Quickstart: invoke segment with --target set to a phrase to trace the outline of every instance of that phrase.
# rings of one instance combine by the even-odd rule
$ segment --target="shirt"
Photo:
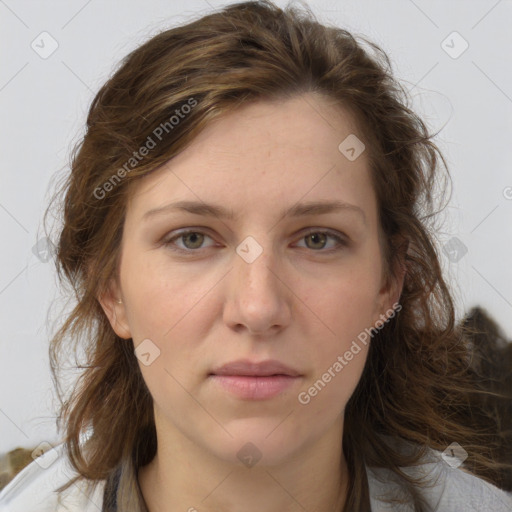
[[[64,444],[61,444],[36,459],[15,476],[0,493],[0,512],[101,512],[103,508],[103,499],[105,488],[105,481],[100,481],[95,484],[85,480],[79,480],[59,496],[54,490],[78,474],[72,468],[64,449]],[[402,468],[409,476],[428,475],[432,480],[432,486],[418,489],[419,494],[427,503],[427,510],[443,512],[512,512],[512,492],[506,492],[458,467],[453,467],[446,463],[439,452],[432,451],[433,457],[417,466]],[[407,492],[394,473],[387,469],[366,467],[370,496],[371,512],[414,512],[411,500],[403,505],[390,504],[385,501],[386,497],[407,497]]]

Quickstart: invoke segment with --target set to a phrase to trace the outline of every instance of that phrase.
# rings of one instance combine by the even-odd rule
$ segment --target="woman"
[[[159,34],[131,53],[95,97],[87,118],[87,132],[74,155],[69,180],[63,185],[64,209],[57,254],[59,275],[72,284],[79,301],[52,342],[51,363],[57,379],[61,357],[71,341],[85,349],[86,361],[76,387],[62,399],[63,444],[45,454],[17,477],[3,494],[4,510],[60,510],[55,494],[71,510],[138,511],[272,511],[481,510],[510,511],[512,496],[499,488],[500,465],[495,457],[501,446],[492,414],[473,417],[469,402],[480,391],[468,364],[467,331],[455,326],[453,301],[442,275],[429,220],[442,159],[423,122],[407,107],[407,96],[391,75],[388,57],[371,42],[366,49],[345,30],[321,26],[309,12],[280,9],[268,2],[245,2]]]

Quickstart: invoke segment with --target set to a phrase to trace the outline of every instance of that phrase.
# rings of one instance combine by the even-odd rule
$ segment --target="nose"
[[[235,253],[234,262],[234,267],[229,274],[229,283],[223,315],[225,324],[237,332],[241,332],[245,329],[249,334],[262,336],[274,334],[284,328],[289,324],[291,316],[290,302],[293,295],[283,273],[279,271],[276,259],[269,249],[265,249],[254,261],[248,262]]]

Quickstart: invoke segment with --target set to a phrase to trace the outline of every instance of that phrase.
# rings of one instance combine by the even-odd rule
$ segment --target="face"
[[[127,206],[118,281],[100,301],[116,333],[138,349],[140,369],[154,401],[157,430],[170,439],[182,439],[226,461],[236,461],[237,453],[248,441],[255,445],[266,462],[273,465],[294,455],[332,431],[341,437],[344,409],[361,376],[371,339],[361,344],[361,334],[382,319],[398,298],[402,282],[384,283],[376,197],[371,183],[366,151],[353,161],[337,148],[351,133],[364,140],[348,112],[331,104],[323,97],[310,94],[279,102],[256,102],[221,117],[204,130],[186,150],[137,184]],[[220,376],[216,370],[224,364],[240,360],[259,362],[275,359],[295,371],[295,377],[241,376]],[[303,205],[335,203],[353,205],[336,208],[302,208]],[[203,206],[181,209],[171,205],[185,201]],[[207,204],[233,216],[211,215]]]

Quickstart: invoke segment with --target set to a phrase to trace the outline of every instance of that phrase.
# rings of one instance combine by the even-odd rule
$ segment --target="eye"
[[[167,239],[163,241],[163,245],[173,250],[182,251],[192,251],[196,249],[201,249],[201,246],[205,238],[212,238],[207,235],[201,231],[197,230],[185,230],[187,231],[182,231]],[[179,246],[174,248],[174,242],[181,239],[184,243],[184,247]]]
[[[306,248],[312,249],[317,252],[328,252],[339,249],[340,247],[344,247],[348,245],[347,241],[338,234],[334,232],[327,230],[311,230],[300,239],[306,241]],[[336,242],[334,246],[335,247],[331,247],[324,251],[323,250],[326,246],[329,238]],[[309,240],[312,243],[308,243]]]

